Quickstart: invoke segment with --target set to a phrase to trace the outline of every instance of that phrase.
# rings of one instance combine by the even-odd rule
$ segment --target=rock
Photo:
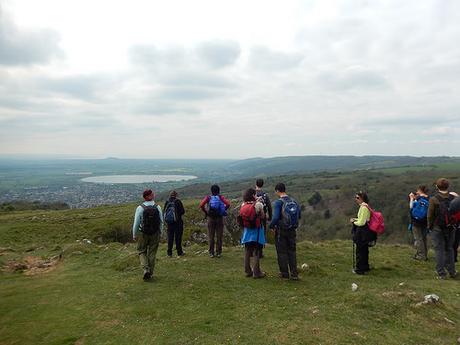
[[[434,294],[424,295],[424,302],[425,304],[432,303],[434,304],[439,302],[440,301],[440,297],[438,295]]]
[[[457,340],[457,343],[460,344],[460,336]]]
[[[301,266],[302,270],[306,271],[307,270],[309,269],[309,265],[307,263],[303,263]]]
[[[446,317],[444,317],[444,320],[449,323],[453,325],[455,325],[455,322],[451,320]]]
[[[358,289],[358,285],[356,283],[352,283],[351,288],[353,292],[356,292]]]
[[[85,254],[81,251],[75,251],[70,254],[72,255],[81,255]]]
[[[402,282],[398,284],[400,285],[398,286],[402,287],[406,284],[403,282]]]
[[[88,238],[87,240],[86,238],[81,241],[86,244],[91,244],[92,243]]]

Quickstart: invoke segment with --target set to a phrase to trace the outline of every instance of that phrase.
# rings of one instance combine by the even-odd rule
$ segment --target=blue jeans
[[[446,270],[450,275],[454,275],[456,270],[455,271],[454,253],[453,246],[455,235],[455,231],[451,230],[442,230],[438,228],[435,228],[430,232],[435,252],[436,264],[436,271],[439,276],[447,276]]]

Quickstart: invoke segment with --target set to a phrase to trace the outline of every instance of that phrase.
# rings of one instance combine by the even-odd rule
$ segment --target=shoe
[[[172,258],[172,255],[168,254],[167,256],[168,258]]]
[[[151,274],[149,271],[144,271],[143,280],[146,281],[150,280],[152,275]]]
[[[367,273],[364,271],[354,269],[351,271],[355,274],[361,275],[365,275]]]
[[[291,276],[291,278],[290,279],[294,281],[298,281],[301,279],[297,276]]]
[[[216,256],[212,253],[210,253],[209,256],[210,258],[214,258]]]
[[[445,275],[437,275],[436,278],[438,280],[446,280],[447,278],[447,276]]]
[[[220,254],[219,252],[216,256],[217,258],[221,258],[222,256],[221,252]]]
[[[254,276],[254,279],[260,279],[266,277],[266,273],[265,272],[261,272],[261,274],[257,276]]]
[[[184,251],[183,253],[177,255],[180,257],[186,256],[185,255]]]
[[[282,273],[279,273],[278,276],[279,278],[284,279],[289,279],[289,276]]]
[[[450,278],[455,279],[458,277],[458,273],[456,270],[453,274],[449,274]]]
[[[246,273],[245,276],[249,278],[252,277],[253,277],[253,273],[252,272],[250,273]]]

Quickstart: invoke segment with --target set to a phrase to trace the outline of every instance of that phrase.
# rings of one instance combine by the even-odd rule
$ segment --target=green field
[[[261,266],[269,274],[266,279],[256,280],[244,277],[242,264],[243,252],[240,247],[226,247],[222,259],[209,259],[206,254],[206,247],[194,244],[186,248],[187,255],[183,258],[167,259],[164,244],[160,249],[155,280],[150,283],[143,282],[134,243],[111,242],[115,233],[130,225],[134,205],[81,210],[26,212],[0,214],[0,263],[4,268],[0,276],[0,344],[327,344],[454,344],[460,336],[460,280],[439,281],[434,279],[433,259],[426,263],[415,262],[411,259],[412,249],[406,246],[380,244],[371,250],[372,273],[364,277],[351,274],[351,243],[346,241],[303,242],[298,245],[298,263],[308,263],[309,269],[301,272],[301,282],[283,281],[277,278],[276,256],[273,246],[268,246]],[[441,303],[416,306],[429,292],[441,296]],[[18,266],[25,262],[34,262],[35,269]],[[89,244],[75,241],[89,238],[97,242]],[[358,292],[351,291],[353,281],[359,285]],[[51,267],[42,264],[51,261]]]

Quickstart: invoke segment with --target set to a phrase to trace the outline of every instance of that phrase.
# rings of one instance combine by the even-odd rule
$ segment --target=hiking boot
[[[458,272],[457,271],[453,272],[455,273],[449,274],[450,278],[455,279],[458,277]]]
[[[266,273],[265,272],[261,272],[261,274],[253,277],[255,278],[253,279],[258,279],[266,277]]]
[[[253,273],[252,272],[250,273],[245,273],[245,276],[248,277],[248,278],[253,277]]]
[[[186,256],[185,255],[184,251],[183,253],[177,255],[180,257]]]
[[[367,273],[364,271],[354,269],[353,268],[352,273],[359,275],[364,275]]]
[[[209,257],[212,258],[216,257],[215,256],[213,253],[209,253]]]
[[[297,276],[291,276],[290,279],[294,281],[298,281],[301,279]]]
[[[221,258],[222,256],[221,252],[220,254],[219,252],[216,256],[217,258]]]
[[[279,273],[278,276],[279,278],[284,279],[289,279],[289,275],[286,275],[282,273]]]
[[[167,255],[168,258],[172,258],[172,255],[170,254]]]
[[[152,275],[151,274],[149,271],[144,271],[143,280],[146,281],[150,280]]]
[[[447,276],[445,275],[437,275],[436,278],[438,280],[446,280],[447,278]]]

